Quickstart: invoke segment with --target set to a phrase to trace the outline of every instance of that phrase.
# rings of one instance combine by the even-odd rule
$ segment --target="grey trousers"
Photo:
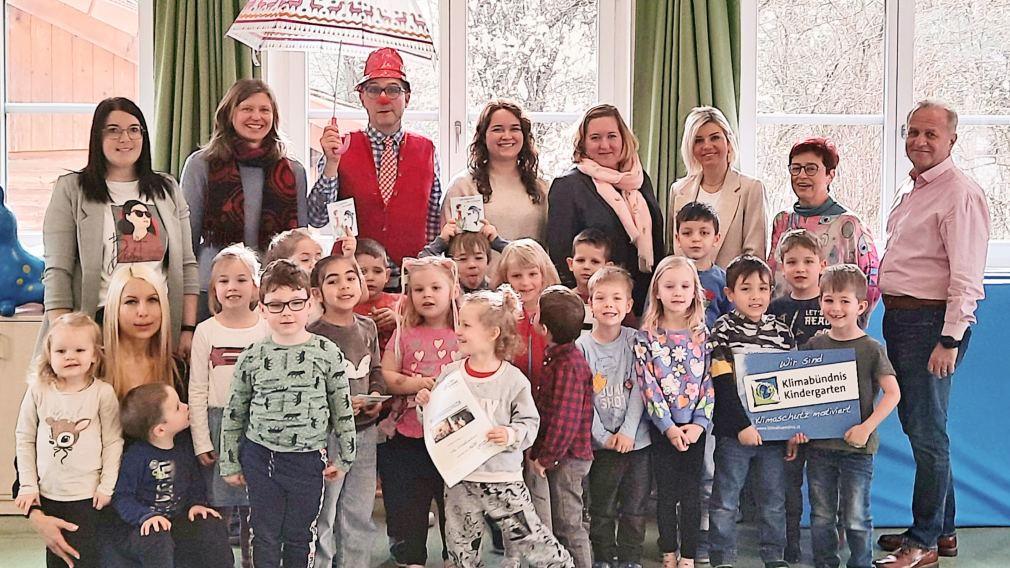
[[[314,568],[369,568],[371,564],[372,541],[376,528],[372,520],[376,487],[376,459],[377,427],[372,425],[356,433],[356,458],[350,470],[341,478],[324,484],[323,501],[317,524],[317,541]]]
[[[547,471],[547,479],[549,487],[552,522],[554,534],[561,543],[572,555],[576,568],[592,568],[592,552],[587,528],[583,521],[583,482],[589,472],[593,460],[568,459],[561,460],[558,466]]]

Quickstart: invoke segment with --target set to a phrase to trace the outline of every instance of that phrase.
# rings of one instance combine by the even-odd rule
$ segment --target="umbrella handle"
[[[346,133],[342,135],[342,142],[340,147],[335,152],[336,156],[340,156],[344,154],[348,151],[350,147],[351,141],[350,133]],[[339,129],[337,119],[334,115],[329,121],[329,125],[337,128],[339,134]]]

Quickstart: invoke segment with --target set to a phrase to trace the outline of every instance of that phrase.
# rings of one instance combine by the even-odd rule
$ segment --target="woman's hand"
[[[74,560],[80,560],[80,553],[68,543],[63,535],[63,531],[76,532],[79,526],[57,517],[46,515],[41,509],[36,509],[29,514],[29,519],[34,529],[42,538],[48,549],[64,561],[70,568],[74,567]]]
[[[176,355],[188,361],[192,345],[193,337],[193,331],[181,331],[177,348]]]

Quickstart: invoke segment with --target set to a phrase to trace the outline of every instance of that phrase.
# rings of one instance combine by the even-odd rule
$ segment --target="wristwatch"
[[[955,349],[960,347],[962,340],[955,340],[952,336],[942,335],[939,340],[939,342],[944,348],[951,349]]]

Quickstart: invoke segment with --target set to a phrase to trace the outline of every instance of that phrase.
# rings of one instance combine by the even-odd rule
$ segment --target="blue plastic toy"
[[[17,234],[17,223],[14,214],[6,207],[4,189],[0,186],[0,315],[7,317],[13,316],[17,306],[28,303],[42,303],[44,299],[44,288],[42,284],[42,276],[44,269],[43,260],[27,252],[18,239]]]

